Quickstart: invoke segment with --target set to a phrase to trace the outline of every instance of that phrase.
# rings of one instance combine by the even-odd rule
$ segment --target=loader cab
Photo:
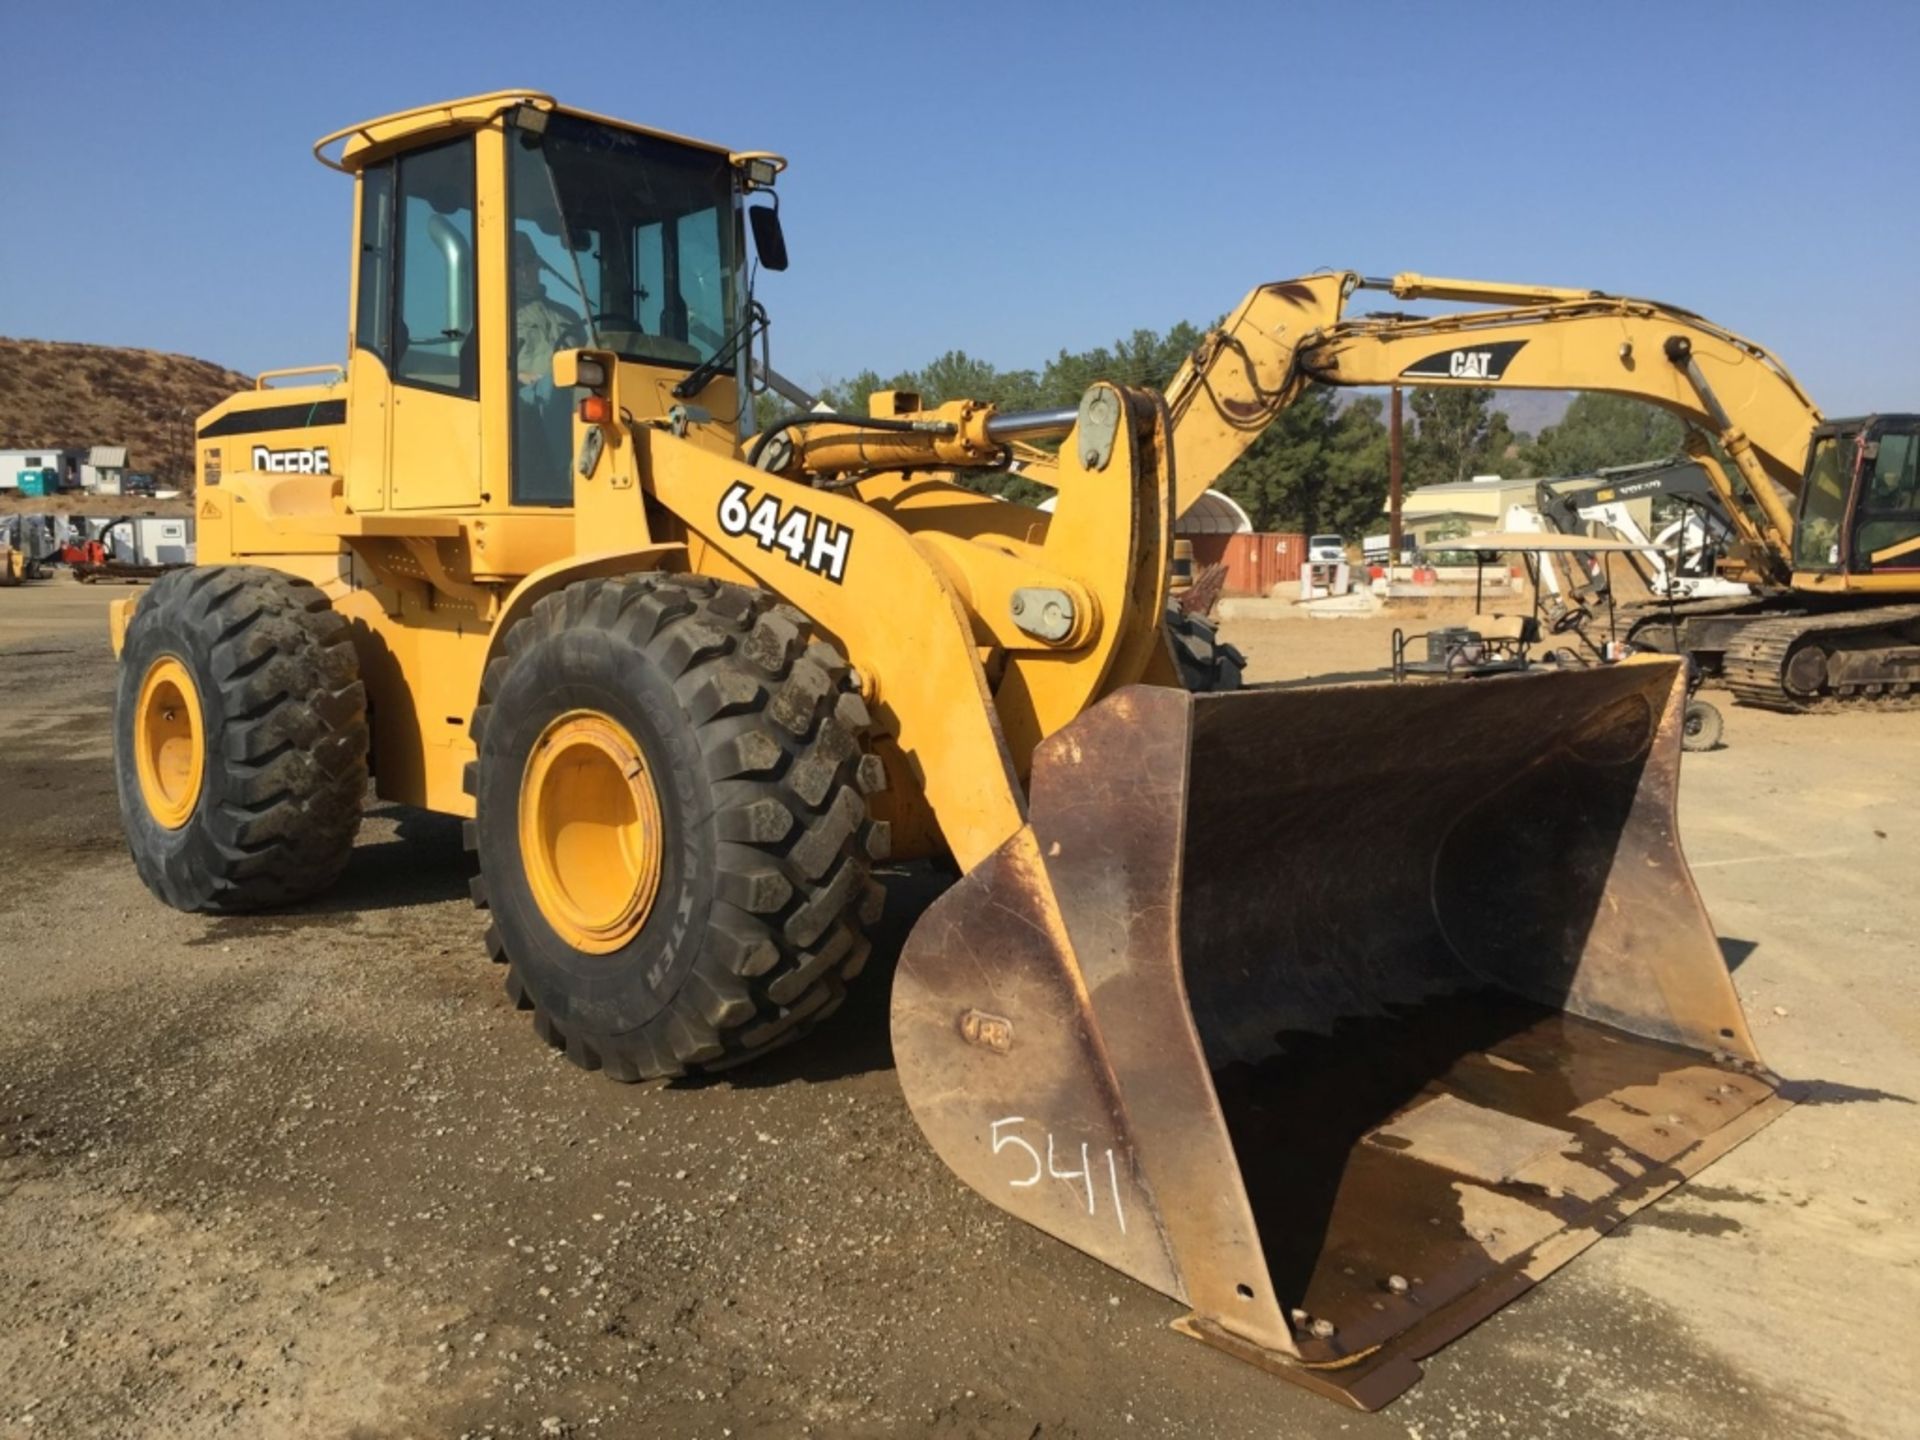
[[[693,439],[732,452],[741,408],[747,195],[770,186],[780,163],[567,111],[540,100],[493,95],[369,123],[352,133],[338,163],[358,176],[346,498],[355,512],[398,510],[553,512],[573,505],[576,395],[554,384],[555,353],[588,348],[612,354],[619,364],[621,405],[638,421],[664,417],[675,404],[695,400],[709,420],[697,420]]]
[[[1881,576],[1905,587],[1920,579],[1920,415],[1888,415],[1833,421],[1815,430],[1796,518],[1793,545],[1795,571],[1860,577]]]

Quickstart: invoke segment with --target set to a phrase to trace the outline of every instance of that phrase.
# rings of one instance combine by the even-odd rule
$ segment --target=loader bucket
[[[1027,827],[934,903],[907,941],[893,995],[893,1047],[909,1106],[934,1147],[965,1182],[1003,1208],[1191,1307],[1179,1328],[1354,1406],[1377,1408],[1420,1377],[1416,1363],[1774,1117],[1788,1104],[1758,1058],[1711,927],[1677,843],[1674,814],[1685,685],[1677,663],[1649,659],[1601,669],[1420,686],[1372,685],[1200,695],[1138,686],[1117,693],[1049,739],[1035,756]]]

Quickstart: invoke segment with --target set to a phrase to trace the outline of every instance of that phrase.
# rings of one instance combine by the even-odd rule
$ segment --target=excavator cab
[[[1920,571],[1920,416],[1876,416],[1831,422],[1815,430],[1793,538],[1795,570],[1810,573],[1892,577],[1907,586]]]

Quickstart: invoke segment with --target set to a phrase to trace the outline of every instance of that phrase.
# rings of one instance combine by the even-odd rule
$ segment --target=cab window
[[[591,344],[590,316],[601,311],[595,236],[569,231],[556,204],[553,188],[532,137],[516,133],[509,143],[509,304],[512,317],[511,497],[514,504],[563,505],[572,501],[570,397],[555,391],[550,373],[556,350]]]
[[[1920,435],[1910,432],[1884,432],[1868,443],[1869,454],[1863,457],[1861,512],[1854,530],[1853,566],[1854,570],[1920,570],[1920,544],[1909,550],[1906,546],[1920,539]]]
[[[1801,570],[1838,569],[1857,435],[1826,434],[1816,438],[1793,537],[1794,566]]]
[[[398,160],[395,258],[397,275],[392,372],[396,381],[470,398],[478,396],[474,247],[475,165],[473,142],[470,137],[406,154]]]
[[[508,177],[510,300],[514,313],[512,498],[515,504],[566,504],[571,498],[573,464],[568,396],[553,393],[550,362],[556,350],[589,346],[668,370],[690,371],[722,349],[735,322],[735,176],[727,154],[558,112],[509,135]]]
[[[475,159],[471,137],[405,154],[361,172],[358,295],[353,344],[378,357],[397,382],[467,398],[478,398],[475,258]]]
[[[355,324],[355,346],[378,357],[386,365],[391,366],[391,338],[393,258],[393,212],[394,162],[390,161],[363,169],[360,180],[361,204],[357,310]]]

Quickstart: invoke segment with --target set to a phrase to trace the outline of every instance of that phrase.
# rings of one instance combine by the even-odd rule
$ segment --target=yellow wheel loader
[[[1378,1406],[1418,1377],[1416,1362],[1754,1130],[1788,1103],[1759,1059],[1674,833],[1684,681],[1671,659],[1471,686],[1190,693],[1163,627],[1173,518],[1196,496],[1164,397],[1099,382],[1071,409],[1030,415],[882,393],[865,416],[802,414],[750,435],[750,351],[765,318],[749,293],[748,234],[765,266],[785,264],[771,191],[784,164],[573,110],[526,91],[411,109],[327,136],[316,153],[354,180],[356,245],[348,361],[327,379],[282,373],[208,411],[197,430],[199,565],[114,608],[118,791],[139,873],[168,904],[211,911],[286,904],[324,888],[348,862],[363,792],[464,817],[492,952],[539,1032],[580,1064],[627,1080],[727,1067],[815,1027],[866,963],[879,859],[948,858],[962,875],[914,927],[893,980],[892,1039],[903,1092],[936,1152],[992,1202],[1190,1306],[1189,1331],[1323,1393]],[[1051,516],[955,483],[1053,441]]]

